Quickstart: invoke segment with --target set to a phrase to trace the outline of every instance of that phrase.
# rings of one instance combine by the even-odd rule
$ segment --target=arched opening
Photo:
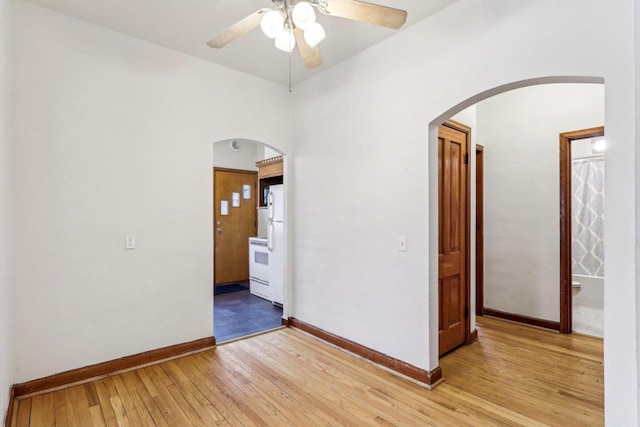
[[[432,370],[438,366],[439,350],[440,296],[441,292],[438,273],[439,252],[439,176],[438,129],[448,119],[466,122],[470,109],[485,102],[482,113],[473,112],[478,121],[473,120],[472,131],[481,130],[472,139],[468,165],[471,178],[469,191],[470,219],[467,225],[471,238],[467,243],[469,295],[466,304],[471,334],[476,329],[475,312],[482,312],[482,307],[476,307],[475,249],[476,245],[476,145],[481,145],[485,171],[493,164],[500,164],[501,171],[491,174],[492,187],[483,189],[486,196],[492,200],[490,208],[485,213],[485,219],[492,214],[493,227],[486,238],[496,240],[496,234],[502,233],[502,251],[510,257],[523,256],[516,266],[512,261],[505,267],[508,256],[500,258],[495,245],[488,248],[486,269],[492,274],[491,283],[494,287],[491,304],[513,303],[521,317],[510,320],[545,320],[540,326],[559,329],[561,317],[560,291],[559,216],[559,138],[561,133],[604,125],[604,82],[602,78],[580,77],[547,77],[510,83],[481,93],[466,100],[451,108],[429,124],[429,229],[430,265],[437,266],[429,272],[430,316],[430,357]],[[581,94],[581,87],[603,92],[598,97],[597,113],[584,115],[579,121],[580,112],[566,115],[567,120],[557,120],[551,125],[543,113],[553,114],[561,110],[570,110],[571,103],[565,103],[566,98],[545,99],[550,103],[555,102],[558,107],[534,116],[531,112],[537,104],[530,104],[531,110],[516,111],[516,89],[529,90],[549,88],[547,95],[565,86],[574,88],[566,93]],[[522,115],[534,125],[551,128],[552,137],[532,143],[504,123],[516,120],[518,114]],[[524,298],[506,294],[495,296],[496,281],[506,277],[505,271],[509,270],[521,282],[508,284],[513,292],[523,292]],[[496,115],[499,110],[491,99],[507,92],[515,94],[509,99],[511,110],[508,114]],[[541,250],[539,259],[525,259],[526,251],[519,251],[524,245],[536,246],[535,239],[541,240],[550,250]],[[525,286],[537,280],[545,281],[546,288],[533,292],[535,299],[517,286]],[[519,149],[509,153],[509,147],[491,143],[501,131]],[[529,234],[514,232],[516,227],[525,228],[528,222]],[[536,163],[540,173],[532,173],[529,163]],[[479,125],[480,121],[493,121],[493,127]],[[493,310],[492,314],[514,314],[504,310]],[[497,209],[503,210],[504,218],[495,218]],[[517,183],[527,183],[528,189],[518,188]],[[537,196],[550,202],[537,202],[532,199]],[[496,233],[495,223],[501,223],[503,228]],[[527,207],[517,214],[517,204]],[[508,195],[505,190],[513,191],[520,196]],[[532,271],[545,277],[530,277]],[[497,274],[495,266],[498,262],[502,263]],[[507,244],[507,235],[513,241]],[[488,296],[485,287],[485,301]]]
[[[282,319],[286,313],[288,296],[287,284],[286,175],[286,156],[281,152],[262,142],[240,138],[234,138],[213,143],[213,208],[212,212],[213,234],[213,315],[214,335],[218,343],[226,342],[265,332],[282,326]]]

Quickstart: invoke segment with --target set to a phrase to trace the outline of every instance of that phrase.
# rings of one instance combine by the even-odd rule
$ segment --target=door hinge
[[[467,318],[469,317],[469,308],[467,307],[465,307],[464,312],[464,317]]]
[[[464,164],[468,165],[469,163],[469,153],[466,153],[465,155]]]

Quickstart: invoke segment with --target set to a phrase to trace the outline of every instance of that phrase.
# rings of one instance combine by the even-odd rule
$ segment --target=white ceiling
[[[220,50],[209,48],[206,42],[237,21],[259,9],[273,6],[270,0],[27,0],[32,3],[165,47],[282,84],[288,84],[289,55],[276,49],[272,40],[265,37],[259,29],[253,30]],[[292,57],[292,77],[293,83],[302,81],[392,35],[398,31],[367,24],[318,14],[318,21],[326,28],[327,38],[319,45],[324,65],[312,70],[306,70],[296,49]],[[368,0],[387,6],[408,10],[408,18],[404,28],[452,4],[455,0]]]

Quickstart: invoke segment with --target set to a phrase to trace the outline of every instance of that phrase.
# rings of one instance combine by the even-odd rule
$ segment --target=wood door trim
[[[484,147],[476,143],[476,277],[476,315],[482,316],[484,307],[484,153]],[[481,159],[480,163],[477,159]]]
[[[88,381],[97,377],[105,376],[151,363],[159,363],[166,360],[198,351],[203,351],[215,347],[216,343],[215,337],[207,337],[201,339],[148,351],[64,372],[18,384],[13,386],[15,397],[21,397],[72,384]]]
[[[443,382],[442,371],[439,366],[430,372],[372,349],[304,322],[289,316],[288,323],[289,327],[294,327],[350,352],[418,381],[426,385],[431,389],[435,388]]]
[[[15,384],[10,389],[9,397],[8,406],[6,414],[4,421],[4,426],[9,427],[13,425],[12,421],[14,413],[14,408],[17,413],[17,405],[14,405],[16,397]]]
[[[258,174],[258,171],[244,170],[240,169],[224,168],[218,167],[214,167],[213,169],[214,173],[217,172],[229,172],[234,173],[253,174]]]
[[[525,324],[551,330],[558,331],[560,330],[560,322],[546,320],[523,315],[496,310],[489,308],[483,308],[483,315],[511,321],[513,322]]]
[[[465,236],[466,241],[465,250],[465,290],[465,305],[466,309],[465,330],[465,344],[471,344],[477,339],[477,335],[471,331],[470,294],[470,203],[471,169],[469,160],[466,165],[466,189]],[[451,120],[447,120],[442,125],[466,134],[466,146],[467,158],[470,159],[471,155],[471,128],[461,123]]]
[[[560,208],[560,324],[559,329],[561,333],[568,334],[572,333],[572,256],[571,252],[572,236],[571,193],[571,142],[575,140],[604,136],[604,126],[562,133],[560,135]]]

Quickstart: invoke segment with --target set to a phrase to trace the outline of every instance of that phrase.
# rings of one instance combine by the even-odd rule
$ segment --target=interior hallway
[[[291,328],[219,346],[214,349],[69,388],[20,400],[14,406],[12,426],[45,425],[167,425],[171,426],[204,425],[358,425],[367,424],[475,426],[480,425],[603,425],[603,365],[602,340],[576,335],[564,335],[487,318],[478,318],[479,342],[460,349],[443,358],[441,364],[446,381],[434,390],[430,391]]]

